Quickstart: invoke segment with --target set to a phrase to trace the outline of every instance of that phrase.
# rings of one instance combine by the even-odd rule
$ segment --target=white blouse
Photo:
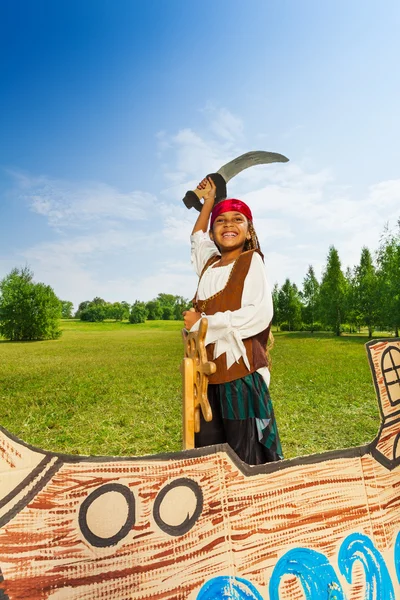
[[[245,279],[240,310],[219,312],[212,315],[206,315],[208,320],[208,328],[206,338],[206,344],[215,343],[214,358],[218,357],[225,352],[228,369],[242,357],[247,367],[250,368],[245,347],[242,340],[253,336],[265,330],[271,322],[273,314],[273,307],[271,290],[266,277],[265,267],[260,255],[254,252],[248,273]],[[219,267],[209,266],[200,280],[196,298],[202,300],[207,299],[224,288],[227,282],[234,263],[225,266]],[[216,246],[207,233],[199,231],[191,236],[191,252],[192,262],[198,277],[210,257],[220,254]],[[268,368],[264,367],[258,370],[268,385],[270,377]],[[192,326],[191,331],[197,331],[200,323],[200,319]]]

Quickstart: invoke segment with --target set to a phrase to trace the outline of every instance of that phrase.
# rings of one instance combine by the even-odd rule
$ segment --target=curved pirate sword
[[[235,176],[242,171],[254,165],[267,164],[277,162],[288,162],[289,159],[283,155],[278,153],[262,151],[250,151],[234,159],[221,167],[216,173],[212,173],[208,175],[214,182],[216,186],[216,195],[215,204],[227,197],[227,193],[226,184]],[[200,213],[202,205],[200,198],[204,196],[210,188],[210,183],[205,188],[201,190],[197,189],[192,191],[188,191],[183,199],[184,203],[188,209],[195,207]]]

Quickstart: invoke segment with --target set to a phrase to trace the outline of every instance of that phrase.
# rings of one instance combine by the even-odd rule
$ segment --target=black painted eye
[[[185,478],[180,478],[169,484],[160,491],[155,501],[153,512],[154,519],[158,526],[166,533],[172,536],[179,536],[188,532],[194,525],[198,519],[202,511],[203,505],[203,495],[200,487],[195,481]]]
[[[126,486],[115,483],[112,483],[101,486],[95,490],[85,499],[80,508],[79,515],[79,525],[83,535],[92,546],[99,547],[108,547],[116,544],[127,535],[132,528],[135,522],[135,499],[130,489]]]

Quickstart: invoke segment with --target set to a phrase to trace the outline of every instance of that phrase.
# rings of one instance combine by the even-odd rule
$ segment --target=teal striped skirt
[[[213,413],[213,419],[208,424],[201,416],[201,426],[200,431],[195,438],[196,447],[199,447],[227,442],[244,462],[251,464],[261,464],[282,459],[283,455],[277,426],[269,391],[265,381],[259,373],[255,372],[237,380],[223,384],[209,385],[208,392],[208,397]]]

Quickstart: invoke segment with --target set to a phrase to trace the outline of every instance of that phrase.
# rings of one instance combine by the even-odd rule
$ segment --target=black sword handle
[[[227,198],[227,189],[225,179],[218,173],[211,173],[206,176],[207,178],[210,177],[214,183],[216,187],[216,193],[215,204]],[[203,205],[200,200],[205,190],[194,190],[188,191],[183,199],[185,206],[189,209],[193,207],[200,212]]]

